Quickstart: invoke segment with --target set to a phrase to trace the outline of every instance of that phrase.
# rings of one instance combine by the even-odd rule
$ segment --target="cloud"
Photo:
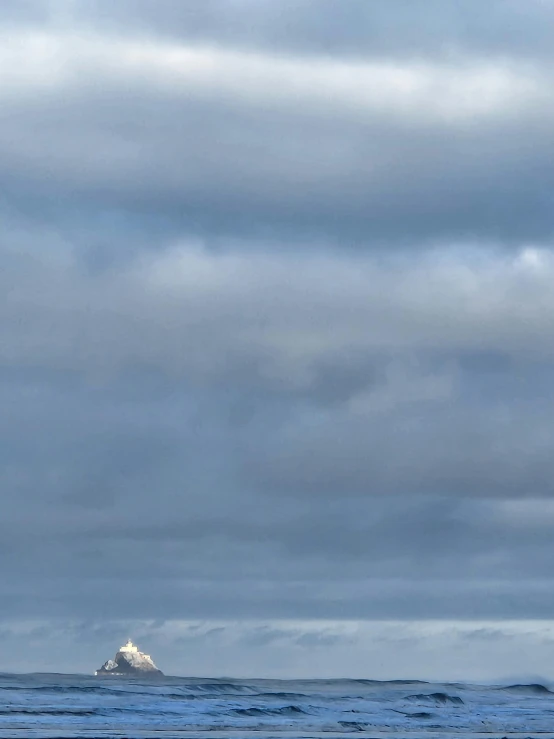
[[[8,309],[3,317],[7,337],[3,359],[24,362],[26,354],[40,351],[43,364],[81,371],[105,364],[113,371],[135,361],[168,372],[228,373],[234,363],[253,363],[254,373],[267,358],[266,383],[274,378],[292,390],[326,382],[326,373],[344,372],[359,384],[360,365],[399,353],[406,357],[419,352],[440,365],[428,380],[420,376],[430,369],[416,359],[378,367],[382,385],[392,385],[398,402],[445,399],[455,391],[449,354],[461,360],[469,373],[476,362],[548,361],[552,352],[544,340],[551,328],[549,282],[553,267],[549,252],[525,249],[514,256],[473,256],[473,250],[432,251],[398,261],[366,256],[345,258],[327,254],[253,254],[247,251],[217,254],[187,243],[103,275],[83,276],[71,252],[40,256],[7,252],[4,286],[9,293]],[[349,409],[362,413],[370,407],[361,387]],[[374,408],[387,410],[392,400],[383,395]],[[24,315],[23,331],[11,328]],[[528,252],[539,264],[528,264]]]
[[[496,53],[520,57],[550,57],[551,51],[547,29],[553,13],[548,3],[533,0],[524,6],[517,0],[490,0],[485,12],[477,0],[445,4],[438,0],[430,0],[426,13],[408,0],[394,0],[369,7],[364,0],[351,0],[346,7],[333,0],[283,0],[277,9],[270,0],[229,0],[223,4],[215,0],[207,0],[200,5],[190,0],[122,0],[107,13],[101,0],[93,0],[85,5],[73,4],[73,23],[83,23],[105,31],[120,32],[122,24],[139,36],[184,39],[191,43],[207,43],[259,50],[274,50],[283,54],[322,55],[359,58],[436,56],[445,57],[458,53],[473,55]],[[60,3],[51,3],[54,10]]]
[[[85,76],[96,75],[115,84],[139,82],[151,93],[155,91],[164,96],[214,99],[247,108],[263,105],[266,110],[289,112],[294,117],[307,113],[347,119],[353,116],[369,122],[371,116],[404,120],[407,115],[416,124],[438,122],[450,127],[463,124],[475,127],[533,105],[542,102],[548,79],[539,67],[510,64],[505,61],[476,60],[470,63],[412,63],[333,61],[327,57],[306,59],[179,44],[130,42],[107,37],[27,32],[18,37],[6,34],[2,48],[5,87],[3,93],[7,100],[28,97],[34,92],[78,92]],[[23,57],[23,66],[14,64]]]
[[[163,38],[100,33],[94,28],[58,24],[38,30],[4,30],[0,63],[3,71],[2,105],[10,113],[3,118],[1,139],[10,143],[0,150],[5,198],[13,210],[40,216],[75,239],[73,220],[87,224],[89,250],[106,235],[94,236],[104,223],[118,243],[126,241],[126,221],[152,230],[194,234],[217,241],[232,239],[320,242],[362,248],[477,238],[514,245],[523,238],[548,243],[551,175],[545,164],[552,152],[549,119],[552,109],[550,64],[491,54],[450,59],[354,58],[296,55]],[[59,215],[60,201],[67,203],[72,215]]]
[[[551,488],[549,375],[552,359],[548,341],[551,261],[547,251],[527,248],[513,255],[453,250],[387,260],[371,255],[214,252],[185,242],[100,273],[83,272],[76,257],[56,243],[41,256],[19,249],[7,253],[4,283],[9,289],[8,310],[3,313],[3,368],[2,479],[7,491],[2,528],[7,567],[3,583],[18,614],[106,614],[106,592],[112,612],[158,619],[186,614],[210,619],[222,610],[235,616],[452,617],[480,613],[490,617],[543,615],[549,607],[548,529],[544,524]],[[529,578],[525,600],[514,604],[520,576]],[[88,580],[87,595],[72,597],[80,578]],[[36,600],[43,576],[49,595]],[[33,602],[24,594],[32,581]],[[145,602],[142,587],[153,595]]]

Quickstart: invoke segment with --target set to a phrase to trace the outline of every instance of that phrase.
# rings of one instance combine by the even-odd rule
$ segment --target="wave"
[[[255,707],[232,709],[229,714],[242,717],[246,716],[250,717],[271,716],[295,716],[309,713],[301,707],[294,705],[290,705],[278,708],[263,708]]]
[[[252,694],[256,692],[255,689],[248,685],[231,682],[201,682],[203,683],[185,684],[182,686],[184,690],[192,692],[205,693],[234,694]]]
[[[359,685],[377,686],[396,685],[394,686],[425,685],[430,684],[428,681],[412,679],[397,679],[385,680],[365,679],[361,678],[357,679],[349,679],[347,678],[329,682],[358,684]]]
[[[408,718],[428,719],[432,718],[436,715],[428,711],[422,711],[414,712],[404,711],[397,709],[392,709],[397,713],[401,714]]]
[[[263,692],[254,694],[252,697],[257,698],[272,698],[284,700],[294,700],[303,699],[307,697],[305,693],[281,692],[270,692]]]
[[[513,691],[523,692],[535,695],[539,695],[554,694],[554,692],[544,685],[536,683],[529,684],[516,684],[502,687],[500,690]]]
[[[361,722],[349,721],[339,721],[338,724],[343,728],[352,731],[358,731],[365,732],[370,728],[370,724]]]
[[[53,709],[36,707],[38,708],[26,708],[14,707],[13,709],[9,708],[4,708],[0,709],[0,715],[5,716],[22,715],[37,716],[65,716],[88,717],[98,715],[96,710],[92,709]]]
[[[434,692],[436,693],[424,694],[415,694],[406,696],[406,700],[428,703],[435,705],[443,705],[450,704],[463,705],[464,702],[460,696],[453,696],[443,692]]]
[[[55,685],[46,685],[30,686],[26,685],[23,689],[27,692],[43,692],[65,694],[73,693],[84,694],[82,693],[99,694],[112,693],[117,694],[128,693],[150,695],[151,690],[141,691],[132,691],[121,689],[105,685],[91,686]],[[0,685],[0,691],[15,691],[20,692],[23,688],[19,685]]]

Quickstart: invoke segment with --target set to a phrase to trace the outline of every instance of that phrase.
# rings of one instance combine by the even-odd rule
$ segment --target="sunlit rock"
[[[98,676],[141,676],[145,675],[152,676],[163,676],[163,674],[156,666],[150,656],[139,651],[136,645],[129,639],[126,644],[121,647],[113,659],[107,660],[101,668],[94,673]]]

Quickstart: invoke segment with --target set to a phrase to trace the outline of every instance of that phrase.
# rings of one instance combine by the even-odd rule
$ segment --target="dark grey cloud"
[[[508,52],[513,55],[550,57],[551,47],[548,31],[553,15],[548,3],[532,0],[524,6],[516,0],[491,0],[485,9],[475,0],[456,0],[448,3],[430,0],[424,8],[407,0],[394,0],[369,6],[365,0],[352,0],[341,7],[333,0],[282,0],[278,5],[269,0],[233,0],[223,3],[213,0],[197,3],[192,0],[120,0],[112,4],[108,12],[101,0],[93,0],[82,7],[77,4],[73,11],[75,19],[118,32],[123,23],[146,37],[159,34],[175,39],[273,51],[277,53],[317,54],[360,57],[450,55],[458,53],[489,54]]]
[[[81,26],[67,10],[52,14],[52,23],[25,32],[6,29],[3,57],[7,77],[2,104],[7,113],[1,127],[2,192],[10,209],[47,222],[71,238],[79,238],[79,224],[87,224],[86,254],[102,259],[115,237],[120,251],[128,250],[127,233],[139,244],[158,239],[160,233],[194,233],[221,245],[231,239],[318,242],[361,247],[479,239],[516,245],[525,239],[547,243],[551,234],[552,93],[550,61],[520,58],[492,48],[484,56],[470,50],[450,60],[423,53],[415,58],[382,54],[355,60],[339,55],[270,54],[264,46],[253,50],[215,40],[191,46],[188,38],[145,37],[118,18],[138,16],[149,7],[174,27],[171,11],[204,16],[206,24],[217,23],[215,9],[197,3],[170,5],[165,15],[154,6],[114,4],[115,33],[101,32],[94,24]],[[275,4],[241,5],[218,3],[219,12],[241,19],[260,13],[271,27]],[[334,9],[347,28],[365,27],[348,17],[353,11]],[[420,19],[433,37],[443,38],[433,24],[433,12]],[[356,12],[378,16],[384,11],[362,4]],[[295,11],[281,18],[295,27]],[[403,18],[406,7],[388,19]],[[232,34],[233,24],[221,23]]]
[[[106,243],[112,222],[115,238],[126,251],[124,222],[139,224],[154,239],[161,232],[188,232],[224,245],[230,237],[296,240],[317,239],[346,247],[371,245],[375,248],[401,243],[413,249],[413,241],[466,240],[478,234],[485,240],[518,244],[523,238],[544,243],[551,237],[552,173],[547,164],[552,155],[548,108],[540,108],[521,121],[465,132],[441,130],[415,122],[410,131],[379,120],[319,121],[315,110],[304,123],[294,111],[273,113],[231,109],[226,103],[206,106],[187,97],[177,101],[151,96],[148,111],[137,110],[133,100],[126,102],[120,88],[110,95],[104,90],[78,93],[69,113],[57,112],[48,135],[48,150],[38,155],[37,121],[44,121],[44,101],[40,98],[26,109],[13,112],[13,126],[4,126],[3,189],[13,208],[36,210],[36,199],[47,223],[58,220],[60,200],[90,228],[86,254],[109,250]],[[129,144],[130,129],[136,119],[143,119],[134,144]],[[26,188],[20,177],[24,176],[32,198],[28,204],[22,203]],[[62,227],[70,235],[77,230],[71,218]],[[49,101],[48,108],[59,112],[61,98]],[[135,240],[139,245],[146,240],[140,232]],[[97,217],[108,208],[114,216]],[[340,109],[329,115],[342,118]]]
[[[128,35],[143,38],[165,38],[180,42],[209,44],[286,54],[341,56],[347,58],[452,56],[457,54],[488,55],[505,53],[521,58],[550,58],[551,48],[548,30],[553,14],[549,2],[530,0],[523,6],[519,0],[490,0],[485,8],[476,0],[428,1],[425,10],[408,0],[392,0],[368,6],[365,0],[352,0],[346,5],[340,5],[334,0],[283,0],[276,5],[270,0],[206,0],[202,4],[191,0],[117,0],[108,7],[100,0],[91,0],[85,4],[62,0],[4,0],[4,24],[25,23],[32,27],[64,24],[80,28],[93,28],[100,32],[121,35],[123,28]]]
[[[550,398],[551,348],[543,339],[550,331],[550,317],[538,308],[549,299],[550,256],[532,251],[502,259],[492,254],[479,268],[461,254],[419,256],[390,265],[359,258],[209,253],[188,244],[147,260],[100,273],[82,272],[76,259],[56,243],[39,258],[27,249],[5,260],[4,286],[9,299],[3,318],[2,470],[6,499],[2,531],[3,583],[13,615],[142,616],[149,618],[282,617],[372,618],[544,616],[550,605]],[[470,281],[472,311],[457,315]],[[143,588],[155,596],[144,602]]]

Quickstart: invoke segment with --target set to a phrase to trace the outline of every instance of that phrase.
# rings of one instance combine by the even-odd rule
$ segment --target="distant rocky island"
[[[137,676],[163,676],[163,674],[156,666],[150,656],[139,651],[138,647],[129,639],[125,645],[121,646],[114,658],[107,660],[101,668],[95,672],[95,676],[122,676],[126,677]]]

